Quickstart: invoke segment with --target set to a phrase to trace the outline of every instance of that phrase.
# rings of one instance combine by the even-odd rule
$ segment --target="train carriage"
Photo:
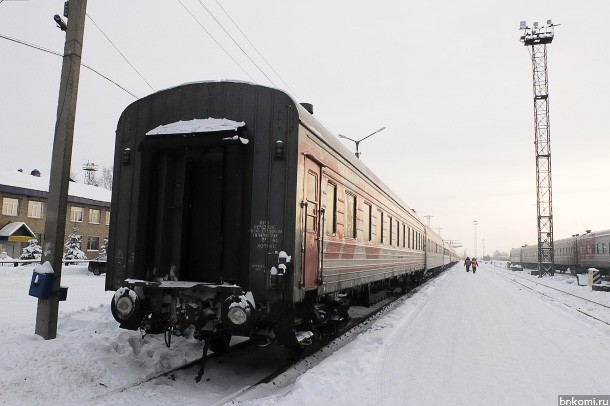
[[[311,112],[278,89],[238,82],[204,82],[183,85],[156,93],[130,104],[121,116],[117,130],[106,290],[117,290],[112,301],[112,313],[123,328],[144,330],[148,333],[181,334],[193,325],[196,337],[211,342],[217,351],[227,346],[230,335],[251,336],[261,331],[288,346],[306,346],[326,325],[345,318],[349,303],[370,303],[393,286],[407,287],[432,267],[439,268],[458,260],[454,255],[431,258],[426,246],[432,240],[436,251],[443,242],[369,170],[312,116]]]
[[[588,230],[585,234],[572,236],[567,238],[554,241],[554,259],[555,269],[565,272],[569,270],[573,273],[585,272],[590,268],[595,268],[606,274],[610,273],[610,230],[606,230],[595,232]],[[512,263],[521,265],[527,268],[537,269],[538,263],[538,253],[536,245],[519,248],[512,248],[510,259]]]

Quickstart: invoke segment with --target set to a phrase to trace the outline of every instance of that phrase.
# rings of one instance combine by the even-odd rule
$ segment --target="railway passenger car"
[[[120,118],[117,129],[106,289],[116,291],[112,301],[112,314],[124,329],[140,329],[148,333],[182,334],[192,325],[196,337],[210,344],[215,352],[226,349],[231,335],[250,336],[262,334],[290,348],[302,348],[318,338],[325,330],[346,319],[348,305],[374,303],[394,287],[408,288],[433,272],[459,260],[453,249],[444,250],[443,241],[313,116],[311,105],[302,106],[281,90],[240,82],[203,82],[183,85],[155,93],[129,105]]]
[[[573,273],[578,273],[585,272],[589,268],[595,268],[606,274],[610,272],[610,230],[594,232],[588,231],[584,234],[554,241],[554,259],[555,269],[564,272],[569,270]],[[512,248],[510,258],[512,264],[519,264],[526,268],[537,268],[538,264],[538,253],[536,245],[519,248]]]

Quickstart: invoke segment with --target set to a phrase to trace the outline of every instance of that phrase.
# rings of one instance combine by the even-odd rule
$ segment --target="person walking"
[[[478,264],[476,258],[473,257],[471,261],[472,271],[473,269],[473,274],[477,272],[476,271]]]
[[[470,271],[471,261],[469,257],[466,257],[465,262],[466,272],[469,272]]]

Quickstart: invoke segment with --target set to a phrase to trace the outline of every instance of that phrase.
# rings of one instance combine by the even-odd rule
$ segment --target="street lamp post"
[[[339,134],[338,135],[339,138],[341,138],[349,140],[355,143],[356,149],[355,155],[359,160],[360,155],[359,148],[360,141],[361,142],[375,134],[380,132],[386,128],[385,126],[384,126],[372,133],[359,140],[355,140],[346,136]]]

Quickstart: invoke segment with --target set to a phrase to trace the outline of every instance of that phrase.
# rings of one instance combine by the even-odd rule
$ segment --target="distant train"
[[[353,304],[371,305],[396,288],[409,289],[430,274],[456,263],[459,256],[312,115],[311,105],[302,106],[281,90],[240,82],[205,82],[186,84],[150,95],[129,105],[119,119],[116,138],[112,208],[106,280],[106,290],[117,290],[111,303],[113,315],[123,328],[176,336],[190,331],[216,351],[226,351],[231,336],[263,336],[295,350],[311,344],[327,330],[347,319],[347,308]],[[413,168],[400,168],[407,176]]]
[[[606,274],[610,272],[610,230],[594,232],[587,230],[585,234],[554,241],[554,259],[555,269],[561,272],[571,271],[573,274],[586,272],[588,268],[595,268]],[[537,268],[538,264],[538,249],[537,245],[510,249],[510,260],[512,264],[520,265],[526,268]]]

